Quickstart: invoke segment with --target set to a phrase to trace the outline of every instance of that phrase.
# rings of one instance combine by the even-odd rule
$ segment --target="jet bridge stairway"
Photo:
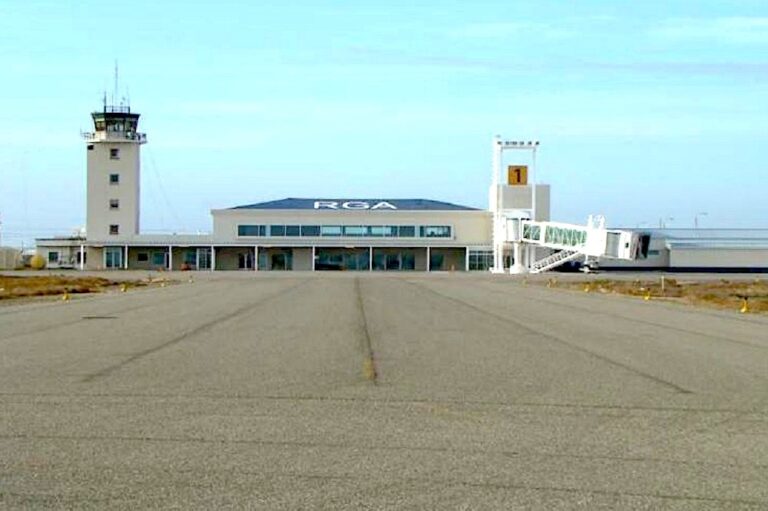
[[[577,251],[573,251],[561,250],[550,255],[531,264],[529,268],[529,273],[542,273],[555,268],[563,264],[577,259],[584,256],[583,254]]]

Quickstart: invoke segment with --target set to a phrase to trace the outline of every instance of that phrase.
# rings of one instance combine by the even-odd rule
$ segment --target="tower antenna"
[[[115,62],[114,73],[114,87],[112,100],[113,106],[114,104],[115,106],[118,95],[118,62],[116,58]]]

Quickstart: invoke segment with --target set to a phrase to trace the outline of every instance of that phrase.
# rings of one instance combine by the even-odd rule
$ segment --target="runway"
[[[149,508],[358,509],[764,509],[768,506],[768,318],[616,296],[581,293],[524,284],[520,279],[467,274],[305,273],[217,273],[173,275],[180,283],[165,287],[0,307],[0,508],[145,509]]]

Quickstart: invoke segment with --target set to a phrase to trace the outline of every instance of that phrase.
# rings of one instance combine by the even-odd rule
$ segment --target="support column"
[[[369,252],[369,271],[373,271],[373,247],[369,246],[368,248]]]
[[[215,271],[216,263],[215,246],[211,245],[211,256],[210,261],[211,267],[211,271]]]
[[[85,268],[85,260],[84,262],[85,256],[85,251],[84,246],[82,243],[79,250],[80,252],[80,261],[79,268],[82,272]]]
[[[314,272],[316,268],[316,247],[313,245],[311,248],[311,256],[312,260],[311,269]]]
[[[470,251],[469,247],[465,247],[465,271],[468,272],[470,271]]]
[[[127,270],[128,268],[128,252],[129,250],[128,245],[125,245],[124,248],[124,255],[123,268]]]
[[[513,253],[514,263],[510,266],[509,271],[512,274],[520,274],[527,273],[528,266],[523,262],[523,250],[522,243],[518,242],[513,242]]]
[[[172,271],[173,266],[172,247],[170,244],[168,247],[168,265],[167,269],[168,271]]]
[[[429,246],[427,246],[426,249],[426,271],[429,272],[431,271],[431,250]]]
[[[258,271],[259,270],[258,265],[258,259],[259,253],[258,246],[254,246],[254,271]]]

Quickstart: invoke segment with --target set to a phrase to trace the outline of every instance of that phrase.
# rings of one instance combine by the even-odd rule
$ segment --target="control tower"
[[[140,146],[146,142],[146,134],[138,132],[139,113],[132,113],[129,106],[108,106],[105,99],[102,111],[92,112],[94,131],[83,134],[87,144],[87,200],[86,235],[89,240],[109,241],[127,239],[139,233],[140,203]]]

